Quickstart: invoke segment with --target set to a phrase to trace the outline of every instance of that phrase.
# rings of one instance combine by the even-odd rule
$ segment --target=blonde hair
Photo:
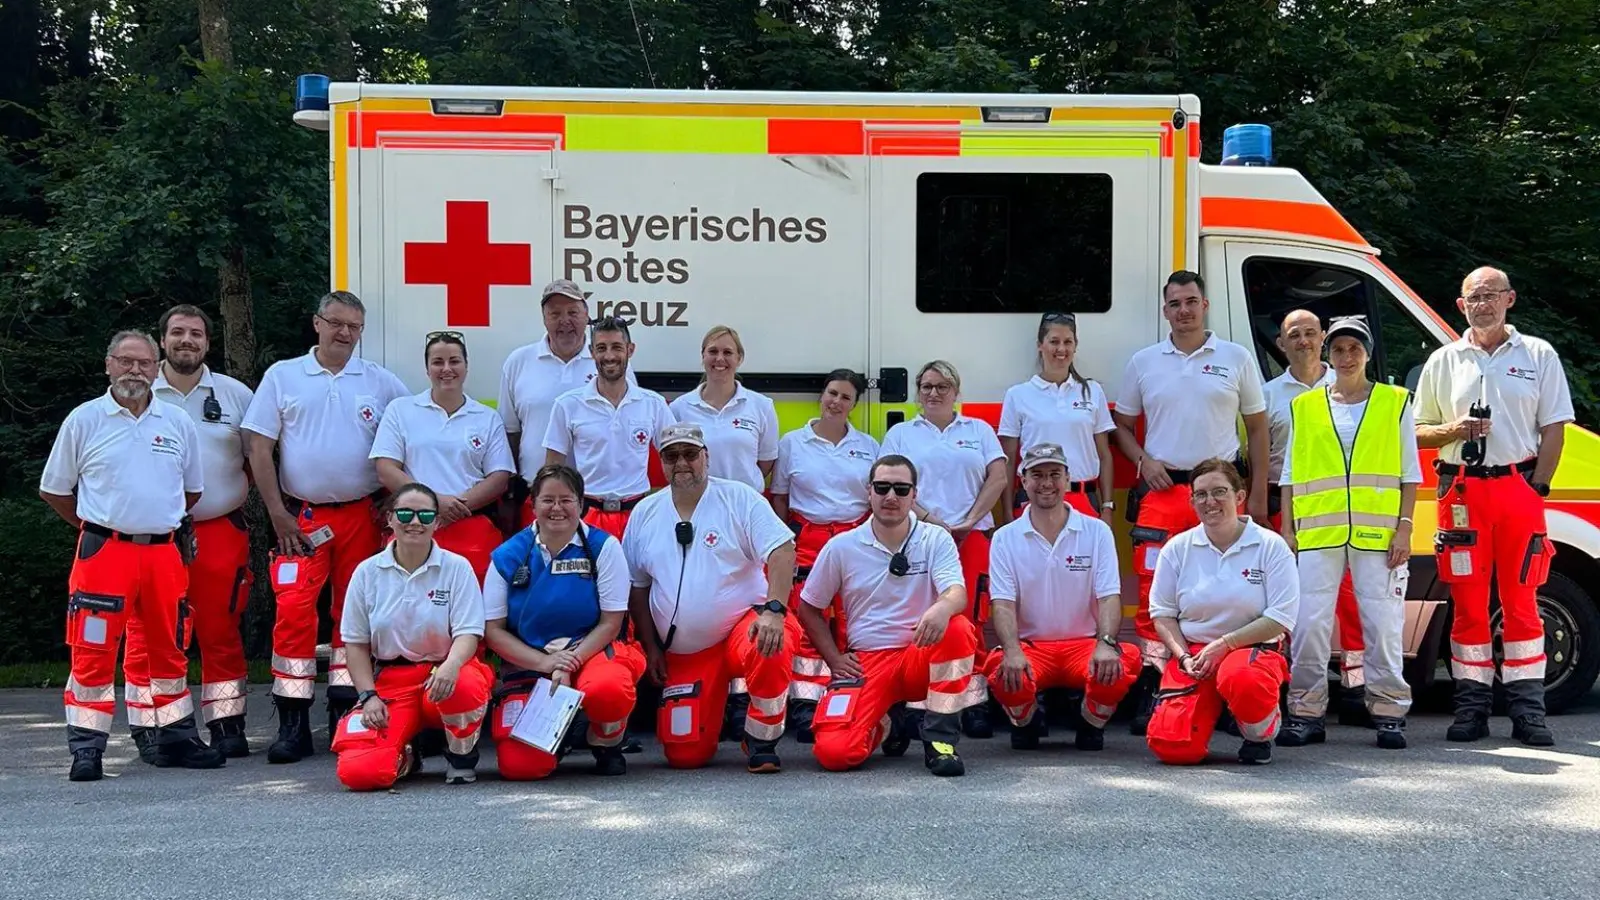
[[[745,350],[738,332],[730,326],[722,325],[717,325],[709,329],[702,341],[701,348],[703,353],[711,342],[722,336],[727,336],[732,339],[737,353],[742,360],[745,355]]]
[[[925,364],[919,369],[913,384],[919,387],[922,377],[930,371],[937,373],[951,382],[955,395],[959,395],[961,390],[961,380],[958,372],[951,362],[940,359],[935,359]]]

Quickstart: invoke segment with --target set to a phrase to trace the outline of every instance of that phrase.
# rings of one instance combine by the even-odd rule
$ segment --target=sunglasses
[[[690,448],[682,450],[672,450],[661,452],[661,458],[663,462],[670,465],[680,461],[692,463],[698,459],[702,452],[700,448]]]
[[[1052,312],[1042,315],[1042,322],[1045,324],[1053,324],[1058,323],[1075,324],[1075,315],[1071,313],[1061,312]]]
[[[870,486],[874,493],[880,496],[886,496],[892,490],[897,497],[907,497],[915,486],[909,483],[882,481],[873,481]]]
[[[398,508],[392,511],[397,521],[402,524],[409,524],[414,520],[423,525],[433,524],[437,516],[437,510],[426,509],[420,510],[408,508]]]
[[[462,332],[450,330],[442,330],[429,332],[425,336],[425,342],[430,343],[436,340],[444,339],[458,342],[464,340],[464,335]]]

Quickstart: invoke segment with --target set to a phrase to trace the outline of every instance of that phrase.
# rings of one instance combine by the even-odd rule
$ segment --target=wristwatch
[[[786,615],[787,611],[785,604],[777,600],[769,599],[764,603],[752,605],[752,608],[758,612],[772,612],[781,615]]]
[[[1115,505],[1114,501],[1108,501],[1101,503],[1100,508],[1104,510],[1105,509],[1109,509],[1114,510],[1116,505]]]
[[[1098,640],[1103,643],[1116,650],[1120,651],[1121,647],[1115,637],[1107,635],[1099,635]]]
[[[368,690],[360,693],[356,700],[356,707],[363,707],[368,700],[378,696],[378,692],[374,690]]]
[[[1548,498],[1551,489],[1549,484],[1544,482],[1535,482],[1529,484],[1541,498]]]

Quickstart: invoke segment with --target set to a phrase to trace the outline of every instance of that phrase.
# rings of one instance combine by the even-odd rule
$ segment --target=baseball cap
[[[566,279],[558,279],[547,284],[543,289],[541,295],[541,303],[553,297],[559,296],[586,303],[586,298],[581,288],[573,281]]]
[[[1024,472],[1039,465],[1055,463],[1067,467],[1067,461],[1063,449],[1060,445],[1053,443],[1039,443],[1026,450],[1021,461],[1021,467]]]
[[[1373,337],[1364,315],[1356,315],[1333,318],[1330,322],[1325,341],[1330,344],[1334,338],[1341,335],[1354,337],[1360,341],[1370,355],[1373,345]]]
[[[656,443],[658,450],[664,450],[670,446],[677,444],[686,444],[702,448],[706,447],[703,431],[698,425],[691,424],[677,423],[665,427],[660,430]]]

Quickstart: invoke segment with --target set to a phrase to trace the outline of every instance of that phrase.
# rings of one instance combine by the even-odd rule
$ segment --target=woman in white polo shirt
[[[441,546],[468,559],[481,585],[489,565],[489,556],[504,538],[489,515],[516,469],[501,416],[464,392],[468,371],[467,347],[460,332],[438,331],[426,336],[424,352],[430,390],[393,400],[385,410],[370,453],[382,484],[392,492],[413,480],[427,485],[440,495],[436,539]]]
[[[849,369],[838,369],[826,376],[820,402],[820,416],[780,439],[770,490],[773,509],[796,532],[796,570],[789,606],[794,609],[806,578],[821,549],[831,538],[860,524],[870,512],[867,494],[869,472],[879,453],[878,441],[853,426],[848,418],[867,385],[863,376]],[[799,743],[811,743],[811,719],[830,679],[830,671],[819,652],[803,631],[794,656],[788,727]],[[833,625],[836,637],[844,635],[837,602],[823,612]]]
[[[396,539],[377,554],[359,564],[352,577],[340,626],[352,682],[359,693],[355,708],[340,721],[331,747],[338,756],[337,777],[349,790],[383,790],[417,769],[419,763],[411,744],[423,727],[443,728],[446,736],[447,784],[475,781],[478,737],[495,675],[475,654],[484,632],[484,605],[477,580],[466,559],[439,546],[434,540],[439,508],[437,493],[425,485],[412,482],[394,492],[387,518]]]
[[[1170,652],[1156,695],[1156,705],[1146,733],[1148,746],[1163,763],[1182,765],[1203,762],[1216,722],[1224,707],[1231,712],[1244,739],[1238,758],[1249,765],[1271,762],[1271,743],[1280,726],[1279,695],[1288,677],[1288,662],[1282,654],[1281,640],[1294,626],[1299,608],[1299,574],[1293,554],[1279,534],[1238,514],[1247,491],[1233,463],[1213,458],[1192,468],[1191,502],[1202,524],[1170,538],[1159,553],[1150,596],[1150,614],[1159,638]]]
[[[1066,455],[1069,482],[1066,500],[1074,509],[1099,518],[1102,509],[1112,509],[1112,461],[1109,435],[1116,430],[1102,385],[1081,375],[1074,366],[1078,342],[1075,315],[1065,312],[1052,312],[1042,315],[1036,339],[1040,373],[1008,389],[1004,397],[998,431],[999,441],[1007,456],[1009,472],[1019,473],[1020,449],[1048,443],[1062,447]],[[1003,508],[1015,510],[1026,500],[1024,492],[1017,491],[1012,477],[1007,477]]]
[[[703,431],[707,445],[710,476],[744,482],[761,493],[778,457],[779,426],[774,404],[768,396],[746,389],[737,379],[738,368],[744,362],[744,349],[738,333],[728,326],[718,325],[710,329],[702,340],[702,361],[704,380],[693,390],[675,399],[669,406],[678,422],[697,424]]]
[[[934,360],[921,367],[915,381],[921,414],[889,429],[882,445],[883,454],[898,454],[911,459],[919,471],[919,489],[915,513],[920,521],[948,530],[958,545],[973,619],[980,627],[988,618],[987,574],[990,536],[995,524],[992,512],[1010,479],[1006,457],[993,428],[982,421],[956,412],[961,379],[955,367],[945,360]],[[985,703],[976,703],[963,712],[963,728],[969,737],[984,738],[992,736]],[[980,675],[973,676],[972,695],[987,698],[987,681]],[[980,651],[979,670],[987,658]]]

